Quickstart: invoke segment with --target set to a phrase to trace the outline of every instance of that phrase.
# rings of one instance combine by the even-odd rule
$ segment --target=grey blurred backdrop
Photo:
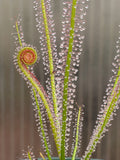
[[[18,73],[15,68],[12,61],[12,57],[14,53],[15,47],[13,39],[11,35],[13,32],[12,26],[15,24],[18,14],[22,14],[23,20],[23,28],[25,36],[25,41],[36,46],[39,50],[39,36],[35,26],[36,23],[34,18],[33,4],[33,0],[0,0],[0,160],[13,160],[18,159],[22,157],[22,150],[26,150],[28,145],[33,146],[33,150],[37,158],[39,155],[39,151],[44,152],[41,147],[41,143],[36,129],[34,115],[33,111],[31,98],[27,86],[24,81]],[[120,23],[120,0],[91,0],[89,3],[89,7],[88,14],[86,17],[87,22],[86,27],[85,35],[86,37],[84,41],[83,52],[81,56],[81,60],[79,70],[79,80],[77,84],[77,102],[80,104],[85,104],[84,132],[81,153],[83,153],[88,143],[96,118],[96,114],[97,114],[102,103],[102,98],[105,94],[105,89],[107,85],[111,72],[113,58],[116,52],[115,47],[115,42],[118,36],[118,26]],[[117,114],[109,131],[98,146],[96,151],[93,155],[93,157],[102,158],[105,160],[120,160],[120,110],[118,110]],[[57,39],[57,43],[59,46],[60,40],[61,24],[62,4],[61,6],[62,0],[53,0],[54,17],[56,25]],[[44,86],[44,80],[43,71],[42,60],[40,60],[40,67],[36,68],[36,72],[39,79]]]

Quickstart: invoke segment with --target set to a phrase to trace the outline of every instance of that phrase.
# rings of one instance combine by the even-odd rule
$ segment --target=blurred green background
[[[39,157],[39,151],[44,153],[36,128],[31,98],[26,84],[16,70],[14,65],[12,59],[15,49],[14,39],[10,33],[14,33],[13,26],[15,23],[19,14],[21,14],[23,19],[23,29],[26,43],[35,45],[39,50],[39,35],[36,29],[35,25],[36,25],[33,8],[33,0],[0,0],[0,160],[13,160],[18,159],[22,157],[23,150],[26,150],[28,145],[33,146],[33,150],[36,156]],[[118,33],[119,29],[118,26],[120,23],[120,0],[91,0],[89,3],[89,8],[88,13],[86,17],[86,27],[84,44],[83,49],[83,54],[81,55],[81,59],[79,73],[79,80],[77,84],[77,103],[85,105],[84,123],[83,132],[83,139],[82,144],[81,153],[83,153],[88,143],[94,124],[95,124],[96,116],[102,103],[102,99],[105,94],[105,89],[107,85],[109,79],[111,75],[112,62],[116,52],[115,44],[118,37]],[[96,151],[93,155],[93,158],[104,158],[104,160],[120,160],[120,112],[118,109],[117,115],[112,123],[113,125],[111,126],[109,131],[98,146]],[[55,26],[57,34],[57,44],[59,47],[60,39],[61,26],[62,8],[62,0],[52,0],[53,9],[55,22]],[[40,60],[40,66],[36,70],[37,75],[39,79],[44,86],[44,78],[42,60]],[[56,156],[56,153],[53,154]]]

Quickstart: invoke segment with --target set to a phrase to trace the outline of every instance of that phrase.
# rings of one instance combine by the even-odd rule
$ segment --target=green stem
[[[104,114],[99,124],[97,125],[100,125],[98,129],[96,126],[97,130],[96,135],[93,137],[95,137],[92,143],[90,148],[87,153],[84,159],[84,160],[88,160],[90,157],[96,146],[96,145],[100,138],[109,120],[112,113],[113,112],[116,105],[116,103],[120,96],[120,88],[119,88],[118,88],[118,92],[115,91],[115,89],[117,86],[118,84],[118,87],[119,87],[118,82],[119,84],[120,70],[120,66],[119,68],[116,80],[115,81],[111,95],[112,96],[113,96],[107,111],[104,117]]]
[[[42,137],[45,145],[47,156],[49,160],[52,160],[49,150],[47,143],[47,142],[44,130],[42,118],[40,109],[38,101],[34,87],[33,89],[34,97],[36,102],[38,114],[40,123],[40,125],[42,133]]]
[[[72,158],[72,160],[75,160],[75,157],[77,149],[78,143],[79,129],[80,121],[81,107],[79,107],[78,117],[77,122],[77,126],[76,137],[74,150]]]
[[[62,118],[62,133],[61,148],[61,160],[65,160],[65,136],[66,126],[67,110],[67,105],[68,89],[69,75],[71,60],[72,52],[74,37],[75,20],[76,8],[77,0],[73,0],[72,4],[71,19],[70,33],[69,44],[68,52],[67,57],[65,70],[64,81],[63,97],[63,111],[62,115],[63,113]]]

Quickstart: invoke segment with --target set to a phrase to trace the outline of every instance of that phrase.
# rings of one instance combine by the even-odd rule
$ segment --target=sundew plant
[[[80,59],[80,55],[82,52],[82,47],[84,39],[85,21],[85,17],[87,12],[88,6],[88,0],[63,0],[62,25],[62,32],[61,37],[60,52],[58,52],[56,42],[56,33],[54,27],[55,26],[52,9],[52,0],[34,0],[34,7],[36,19],[36,26],[39,33],[40,41],[40,45],[39,50],[31,44],[27,44],[24,40],[24,37],[21,24],[21,18],[18,18],[15,25],[16,31],[15,41],[17,46],[14,57],[14,61],[16,68],[25,80],[30,90],[31,95],[33,102],[38,130],[41,137],[46,154],[45,158],[46,157],[50,160],[52,160],[52,149],[50,146],[50,138],[48,130],[47,123],[49,123],[56,148],[58,156],[61,160],[65,160],[66,157],[71,156],[71,159],[74,160],[77,155],[80,151],[82,134],[83,107],[78,105],[75,101],[76,82],[78,78],[77,75]],[[118,108],[120,97],[120,57],[119,50],[120,48],[118,39],[116,47],[117,49],[117,53],[114,60],[113,67],[113,75],[110,79],[106,91],[106,95],[103,99],[103,103],[97,118],[96,125],[84,155],[81,154],[82,160],[89,160],[92,154],[95,150],[97,144],[104,135],[110,125],[111,125],[111,121]],[[42,57],[44,68],[44,73],[47,78],[46,83],[46,87],[44,88],[36,77],[34,71],[34,67],[35,63],[39,63],[39,59]],[[72,122],[73,112],[75,112],[75,122],[76,124],[72,130],[71,127]],[[28,150],[26,159],[32,160],[34,156],[30,153],[32,152]],[[69,142],[71,133],[73,138],[71,147],[70,149]],[[71,151],[71,155],[68,155],[69,148]],[[41,153],[40,153],[43,159],[45,159]]]

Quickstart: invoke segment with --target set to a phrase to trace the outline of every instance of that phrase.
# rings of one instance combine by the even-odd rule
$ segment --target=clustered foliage
[[[65,160],[65,157],[72,155],[72,160],[74,160],[77,154],[80,150],[81,135],[83,115],[83,110],[81,106],[76,107],[75,98],[76,82],[78,77],[75,75],[77,75],[80,59],[80,55],[82,52],[82,46],[84,38],[83,32],[85,29],[85,17],[88,7],[88,0],[63,0],[63,9],[62,32],[60,48],[62,48],[58,54],[56,43],[56,34],[54,28],[54,24],[51,0],[34,0],[34,7],[37,25],[36,26],[40,36],[40,55],[37,49],[33,46],[25,43],[21,23],[21,18],[18,18],[15,26],[17,34],[15,37],[17,47],[15,52],[14,58],[14,62],[18,71],[26,81],[28,86],[30,90],[33,101],[35,112],[36,121],[38,126],[38,130],[43,141],[46,153],[47,158],[51,160],[52,153],[50,147],[49,133],[47,128],[46,115],[51,127],[54,139],[55,144],[60,160]],[[113,76],[110,80],[106,92],[106,96],[103,100],[103,104],[99,113],[96,123],[96,125],[89,143],[84,155],[82,156],[82,160],[88,160],[91,156],[91,155],[95,150],[97,144],[104,135],[110,125],[111,120],[112,120],[115,113],[118,108],[120,95],[120,55],[118,51],[113,64],[114,66],[114,72]],[[46,91],[36,77],[33,70],[35,62],[39,62],[39,56],[43,57],[43,60],[45,75],[47,77],[46,84]],[[77,112],[75,121],[76,123],[72,134],[74,138],[72,141],[71,150],[71,155],[68,155],[69,142],[71,130],[71,125],[72,121],[73,111]],[[32,160],[33,156],[30,148],[25,158]],[[119,49],[119,39],[117,42],[117,52]],[[42,159],[45,159],[42,154],[41,152]]]

